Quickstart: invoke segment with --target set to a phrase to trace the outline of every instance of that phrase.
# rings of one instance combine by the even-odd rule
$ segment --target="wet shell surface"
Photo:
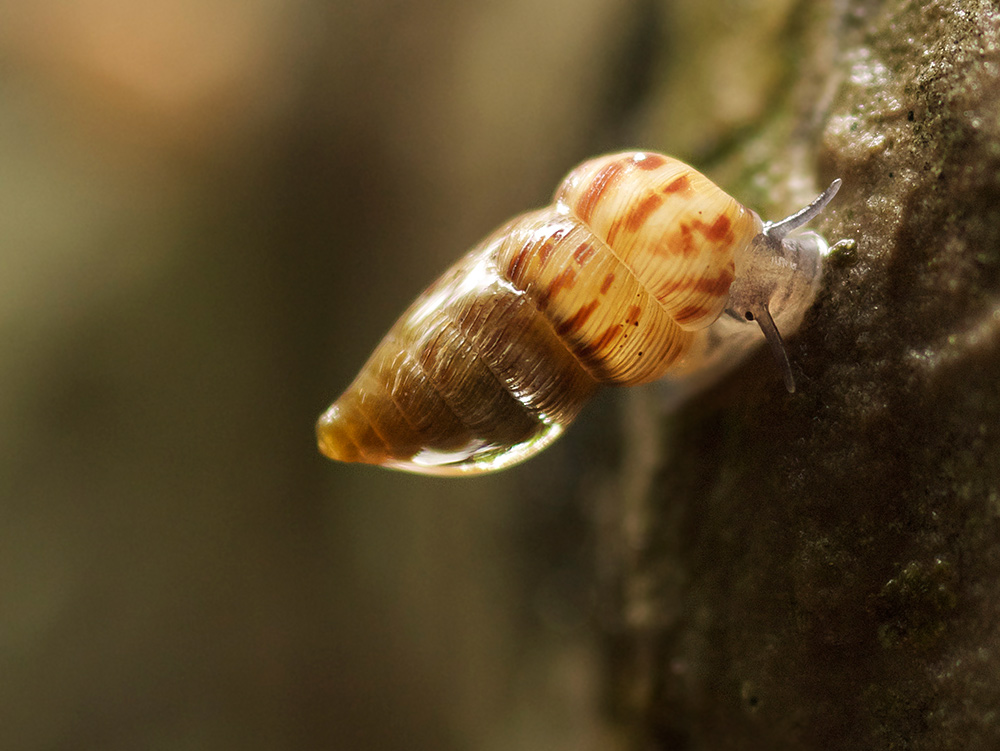
[[[767,224],[697,171],[674,158],[650,152],[629,152],[598,157],[575,168],[558,188],[551,206],[519,216],[498,229],[441,276],[408,308],[374,351],[356,379],[317,422],[319,449],[330,458],[437,475],[475,474],[507,467],[536,454],[559,436],[601,384],[638,385],[674,372],[681,374],[715,366],[755,337],[745,321],[757,321],[784,364],[789,391],[793,386],[775,320],[788,332],[795,329],[816,293],[827,245],[812,232],[788,238],[786,233],[815,216],[835,194],[839,180],[809,207],[778,224]]]

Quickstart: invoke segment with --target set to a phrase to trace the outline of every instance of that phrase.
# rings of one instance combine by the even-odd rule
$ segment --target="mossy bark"
[[[747,202],[780,216],[800,198],[839,175],[845,186],[819,225],[829,239],[855,238],[856,250],[830,261],[821,295],[789,349],[800,390],[788,396],[766,352],[672,415],[655,414],[656,392],[640,393],[629,417],[628,451],[615,506],[621,515],[600,532],[608,671],[606,699],[632,749],[994,749],[1000,747],[1000,18],[995,3],[969,1],[921,3],[896,1],[788,6],[779,42],[766,52],[796,60],[793,77],[771,76],[767,111],[759,125],[694,135],[686,147],[712,156],[738,194],[741,175],[767,175],[766,182],[742,183]],[[688,60],[707,79],[725,60]]]

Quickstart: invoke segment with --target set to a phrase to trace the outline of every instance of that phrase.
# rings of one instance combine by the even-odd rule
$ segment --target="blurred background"
[[[313,421],[349,382],[383,332],[420,289],[503,219],[546,202],[562,174],[578,160],[619,141],[635,95],[610,84],[645,54],[657,28],[643,3],[504,0],[487,4],[268,0],[7,0],[0,7],[0,498],[0,746],[6,749],[582,749],[600,741],[593,719],[595,661],[587,638],[590,504],[580,488],[598,486],[607,471],[595,462],[601,431],[616,429],[607,407],[592,410],[590,433],[572,437],[530,466],[493,478],[451,483],[329,463],[315,449]]]
[[[545,204],[564,172],[586,156],[629,145],[667,149],[694,160],[718,152],[729,134],[754,121],[780,71],[772,59],[756,59],[742,19],[754,15],[756,33],[770,34],[788,3],[667,4],[652,0],[497,0],[489,3],[289,0],[5,0],[0,7],[0,574],[0,747],[14,749],[580,749],[608,747],[598,720],[599,666],[587,624],[594,618],[592,532],[615,489],[617,413],[611,396],[600,399],[567,437],[537,460],[496,477],[463,481],[433,480],[327,462],[315,451],[313,421],[349,382],[385,330],[415,295],[465,250],[515,213]],[[690,52],[705,29],[699,60],[724,47],[731,73],[713,80]]]

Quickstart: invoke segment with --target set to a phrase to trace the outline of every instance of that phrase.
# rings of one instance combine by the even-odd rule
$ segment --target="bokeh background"
[[[668,31],[697,9],[621,0],[497,0],[491,3],[292,0],[6,0],[0,4],[0,666],[0,747],[7,749],[583,749],[602,746],[596,652],[592,649],[591,530],[601,510],[595,498],[615,465],[616,413],[607,400],[590,409],[587,423],[534,463],[494,478],[451,483],[328,463],[315,450],[312,422],[352,377],[382,333],[419,290],[499,221],[546,201],[561,175],[586,155],[625,145],[669,146],[649,136],[687,121],[682,113],[711,104],[736,125],[752,119],[757,98],[741,94],[707,102],[697,80],[657,74],[691,42]],[[674,127],[683,155],[711,152],[722,140],[717,133]],[[691,91],[665,110],[647,106],[649,91]],[[729,4],[732,35],[742,13],[766,13],[767,6]]]

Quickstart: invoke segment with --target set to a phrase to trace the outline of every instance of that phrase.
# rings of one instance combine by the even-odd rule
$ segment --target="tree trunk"
[[[752,127],[723,131],[710,124],[687,145],[724,156],[715,172],[745,202],[778,217],[835,176],[845,186],[819,224],[828,239],[855,238],[857,250],[829,262],[823,291],[788,350],[800,389],[788,396],[766,352],[673,414],[658,414],[656,391],[634,395],[619,495],[608,500],[619,516],[600,530],[607,703],[635,749],[994,749],[1000,747],[1000,275],[1000,21],[995,3],[972,2],[800,4],[748,28],[723,18],[724,9],[702,9],[697,25],[718,28],[722,39],[683,63],[697,81],[726,80],[733,61],[714,53],[742,38],[741,61],[769,58],[792,61],[780,75],[769,74],[764,115]],[[722,106],[706,95],[706,121],[717,124]],[[761,24],[777,22],[783,30],[772,37]]]

